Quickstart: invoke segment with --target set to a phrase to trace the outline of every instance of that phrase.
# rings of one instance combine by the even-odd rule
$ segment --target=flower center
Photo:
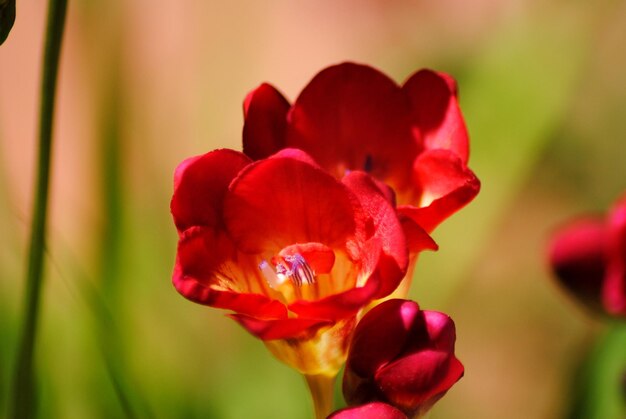
[[[371,154],[367,154],[365,157],[365,159],[363,165],[363,170],[368,173],[371,173],[373,169],[373,159]]]
[[[343,249],[333,249],[321,243],[315,242],[290,244],[274,254],[267,253],[260,258],[261,262],[257,265],[258,269],[255,276],[267,295],[288,305],[296,301],[313,301],[342,292],[356,285],[359,273],[360,264],[351,259]]]
[[[287,255],[281,258],[275,264],[275,270],[265,259],[259,264],[259,268],[267,281],[271,288],[276,290],[288,280],[297,287],[301,287],[305,284],[314,284],[316,281],[315,273],[301,254],[296,253],[292,255]]]

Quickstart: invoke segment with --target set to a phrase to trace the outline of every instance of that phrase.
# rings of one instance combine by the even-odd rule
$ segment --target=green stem
[[[33,361],[35,349],[35,340],[43,277],[45,238],[50,178],[50,169],[54,108],[59,60],[67,6],[67,0],[49,0],[43,62],[39,127],[38,160],[36,186],[32,219],[28,264],[26,276],[26,289],[24,305],[24,317],[17,354],[17,362],[14,381],[11,417],[17,419],[30,419],[35,417],[35,399]]]
[[[334,397],[334,383],[335,377],[333,376],[319,375],[305,375],[305,376],[313,401],[316,419],[324,419],[333,411]]]
[[[564,417],[571,419],[589,419],[622,418],[626,417],[626,399],[623,392],[622,382],[626,367],[626,325],[619,321],[612,322],[599,338],[594,342],[593,347],[585,356],[572,380],[572,387],[568,393],[572,395],[568,410]]]

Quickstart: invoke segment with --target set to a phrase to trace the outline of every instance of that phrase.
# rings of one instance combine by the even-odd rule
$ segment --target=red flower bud
[[[379,402],[375,402],[359,406],[342,409],[330,415],[327,419],[370,419],[374,418],[379,419],[407,419],[407,416],[401,411],[387,404]]]
[[[602,219],[582,219],[571,223],[559,231],[550,244],[549,258],[553,270],[561,285],[578,300],[594,311],[600,312],[604,311],[602,303],[602,286],[605,273],[605,253],[606,229]]]
[[[606,218],[589,218],[576,220],[557,232],[550,243],[549,258],[554,273],[564,287],[581,302],[595,311],[617,316],[626,316],[626,196],[616,203]]]
[[[429,409],[440,398],[462,377],[464,370],[462,364],[454,355],[455,329],[453,321],[445,314],[433,311],[421,311],[417,303],[406,300],[394,299],[382,303],[366,314],[356,327],[349,353],[343,383],[344,396],[349,405],[359,405],[374,401],[381,401],[392,405],[403,411],[410,417],[418,417]]]

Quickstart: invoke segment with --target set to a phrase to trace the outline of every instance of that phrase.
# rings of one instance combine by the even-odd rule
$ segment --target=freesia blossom
[[[428,235],[437,225],[473,199],[480,189],[480,182],[467,165],[469,154],[468,134],[458,102],[456,83],[449,75],[429,70],[420,70],[414,74],[401,86],[377,70],[368,66],[349,63],[343,63],[325,69],[315,76],[291,105],[275,87],[264,83],[249,94],[244,103],[243,151],[253,159],[262,159],[287,146],[307,151],[320,165],[339,179],[355,170],[364,171],[391,188],[387,195],[397,208],[411,254],[411,258],[407,278],[395,295],[403,298],[407,294],[417,253],[425,248],[436,250],[438,246]]]
[[[392,299],[379,304],[366,314],[356,327],[350,348],[343,381],[343,394],[350,406],[357,406],[377,401],[386,403],[400,409],[410,418],[420,417],[462,377],[464,369],[454,353],[456,335],[453,321],[445,314],[433,311],[422,311],[416,302],[399,299]]]
[[[561,228],[554,236],[550,244],[549,257],[551,266],[561,285],[580,301],[595,311],[617,316],[626,316],[626,196],[623,196],[614,206],[606,217],[592,217],[580,218]]]
[[[305,150],[324,168],[340,179],[354,169],[367,172],[393,189],[399,206],[398,211],[428,232],[432,231],[439,223],[473,199],[481,184],[467,165],[469,155],[468,134],[458,103],[456,83],[449,75],[429,70],[419,70],[400,86],[372,67],[350,63],[344,63],[327,68],[315,76],[291,105],[275,87],[264,83],[248,95],[244,104],[245,124],[243,134],[244,152],[253,159],[264,158],[287,146]]]
[[[391,293],[401,280],[407,268],[407,249],[402,229],[393,208],[367,174],[355,171],[339,181],[321,168],[304,151],[285,149],[270,157],[253,162],[242,153],[230,150],[218,150],[185,160],[176,171],[171,209],[179,235],[179,242],[173,280],[176,289],[185,297],[198,303],[233,311],[230,316],[255,336],[263,340],[274,355],[284,362],[306,375],[334,376],[344,362],[349,338],[356,322],[357,313],[371,301]]]

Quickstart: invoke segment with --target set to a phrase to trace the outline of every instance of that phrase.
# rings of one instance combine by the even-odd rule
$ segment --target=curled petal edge
[[[245,97],[244,106],[243,149],[245,154],[254,160],[266,158],[285,147],[285,135],[287,123],[287,114],[291,105],[277,89],[270,84],[264,83],[250,93]]]

